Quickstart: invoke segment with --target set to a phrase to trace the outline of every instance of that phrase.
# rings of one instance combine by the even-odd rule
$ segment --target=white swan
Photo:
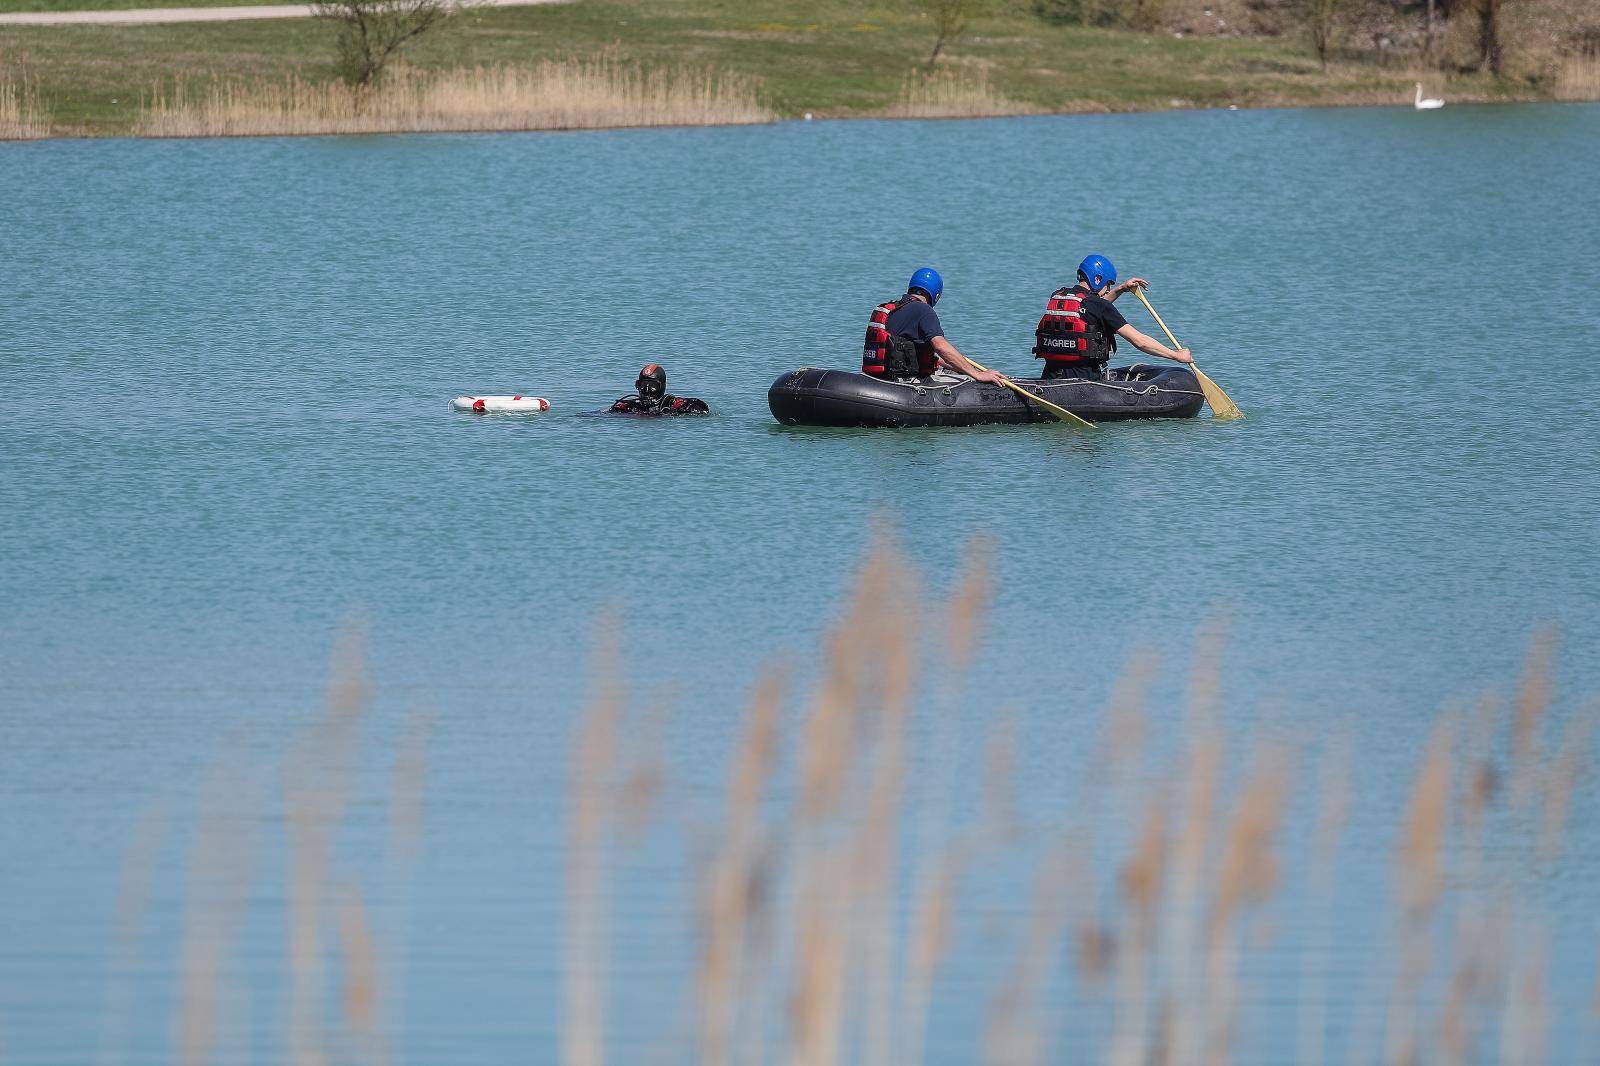
[[[1415,109],[1420,110],[1435,109],[1442,108],[1445,103],[1442,99],[1432,98],[1424,99],[1422,95],[1422,86],[1420,82],[1416,84],[1416,91],[1414,103]]]

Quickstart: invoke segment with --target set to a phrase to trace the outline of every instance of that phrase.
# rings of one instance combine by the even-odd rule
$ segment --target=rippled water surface
[[[1384,927],[1362,920],[1388,891],[1393,821],[1436,709],[1513,683],[1534,626],[1559,623],[1558,698],[1600,693],[1600,451],[1592,400],[1600,389],[1600,230],[1593,218],[1600,107],[1520,106],[1173,114],[933,123],[809,123],[745,129],[169,143],[115,141],[0,146],[0,875],[0,1058],[30,1064],[86,1062],[103,1043],[136,1062],[166,1060],[195,807],[259,810],[266,840],[282,810],[273,761],[320,706],[337,635],[366,633],[376,739],[417,708],[432,715],[425,831],[414,874],[387,877],[381,851],[386,743],[362,764],[341,868],[408,945],[396,1050],[411,1063],[552,1061],[558,1046],[567,757],[600,617],[622,619],[623,673],[637,695],[665,705],[670,794],[691,827],[720,787],[740,705],[762,662],[785,653],[803,682],[881,515],[893,526],[931,594],[947,593],[973,534],[994,538],[992,604],[964,713],[956,781],[976,779],[986,718],[1005,713],[1021,737],[1012,786],[1025,817],[1058,817],[1101,728],[1100,708],[1132,647],[1156,650],[1168,709],[1206,619],[1225,619],[1228,720],[1269,720],[1306,739],[1349,735],[1360,781],[1343,861],[1350,933],[1325,947],[1333,1015],[1359,994]],[[1087,434],[1039,426],[903,432],[782,429],[766,412],[766,385],[795,365],[852,364],[868,311],[925,261],[946,275],[942,316],[952,341],[996,368],[1027,373],[1031,327],[1046,296],[1089,249],[1152,281],[1156,306],[1249,418],[1118,425]],[[682,919],[694,829],[642,835],[617,877],[612,1038],[634,1062],[641,1044],[685,1039],[690,923]],[[263,843],[224,967],[227,1056],[276,1060],[285,1029],[282,859]],[[1017,899],[975,884],[934,1015],[932,1058],[968,1062],[982,1039],[983,988],[1002,970],[985,935]],[[1600,839],[1588,789],[1560,872],[1537,882],[1556,927],[1594,936]],[[650,360],[666,364],[674,390],[708,400],[714,418],[656,424],[594,416]],[[1596,956],[1581,936],[1555,947],[1556,1057],[1574,1062]],[[1294,1031],[1269,956],[1243,1046],[1260,1061],[1282,1061]],[[131,948],[116,933],[125,852],[144,824],[155,875]],[[451,414],[451,395],[517,391],[548,396],[550,413],[526,419]],[[1088,1007],[1065,1045],[1100,1031]],[[1333,1024],[1334,1051],[1360,1030]]]

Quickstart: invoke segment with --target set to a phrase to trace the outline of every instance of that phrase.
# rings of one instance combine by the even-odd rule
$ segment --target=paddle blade
[[[1235,419],[1243,417],[1242,411],[1235,405],[1223,390],[1195,365],[1189,366],[1198,379],[1207,402],[1211,408],[1214,419]]]

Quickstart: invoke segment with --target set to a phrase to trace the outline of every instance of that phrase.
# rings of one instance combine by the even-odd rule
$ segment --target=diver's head
[[[666,393],[666,375],[664,369],[653,363],[645,366],[641,371],[635,384],[638,395],[648,403],[659,403]]]

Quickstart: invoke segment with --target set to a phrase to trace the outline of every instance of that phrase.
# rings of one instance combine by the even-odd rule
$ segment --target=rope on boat
[[[1194,390],[1164,389],[1152,382],[1142,389],[1097,379],[1075,378],[1051,379],[1048,384],[1043,381],[1017,384],[1038,389],[1042,395],[1046,390],[1075,385],[1092,385],[1141,397],[1162,393],[1204,396],[1203,392]],[[963,376],[957,381],[949,381],[943,384],[936,384],[888,378],[878,380],[916,390],[920,393],[935,390],[951,392],[965,385],[976,384],[974,379]]]

